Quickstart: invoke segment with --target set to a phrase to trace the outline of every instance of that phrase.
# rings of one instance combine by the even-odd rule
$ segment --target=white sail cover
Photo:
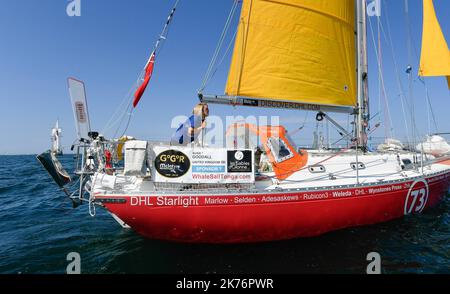
[[[74,116],[77,133],[79,139],[83,138],[88,139],[89,138],[88,134],[90,131],[90,125],[88,109],[86,96],[85,87],[83,82],[73,78],[68,78],[68,84]]]
[[[404,145],[400,141],[396,139],[395,139],[390,138],[386,139],[384,143],[379,145],[377,149],[381,152],[396,151],[400,151],[404,149]]]
[[[444,138],[440,136],[435,135],[433,136],[429,136],[425,142],[421,143],[416,146],[417,149],[420,153],[423,149],[423,152],[427,154],[431,154],[437,156],[441,156],[446,154],[450,154],[450,146]]]

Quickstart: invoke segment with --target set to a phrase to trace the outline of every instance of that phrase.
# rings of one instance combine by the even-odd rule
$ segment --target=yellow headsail
[[[355,106],[357,102],[356,85],[355,0],[244,0],[226,89],[227,95],[316,104],[343,106]]]
[[[447,76],[448,85],[450,89],[450,52],[436,15],[432,0],[423,0],[424,17],[423,24],[422,49],[419,76]]]

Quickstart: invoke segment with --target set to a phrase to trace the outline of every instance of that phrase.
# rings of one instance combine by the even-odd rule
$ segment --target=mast
[[[368,123],[370,116],[368,94],[368,70],[367,47],[367,37],[366,0],[356,0],[357,28],[357,98],[358,102],[356,122],[357,120],[356,136],[359,145],[365,150],[367,146],[367,133]]]
[[[56,122],[55,131],[55,152],[57,152],[58,153],[60,149],[59,146],[59,137],[60,133],[58,121]]]

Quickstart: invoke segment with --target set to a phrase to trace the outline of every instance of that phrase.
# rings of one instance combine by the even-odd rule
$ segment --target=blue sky
[[[24,154],[37,153],[50,147],[50,129],[58,117],[64,133],[63,144],[68,149],[75,137],[75,130],[66,81],[67,77],[74,76],[86,82],[92,127],[101,130],[135,81],[147,58],[171,8],[175,1],[157,0],[82,0],[81,17],[68,17],[66,11],[67,1],[63,0],[8,0],[0,0],[0,131],[3,137],[0,147],[0,154]],[[232,0],[181,0],[167,41],[156,65],[152,81],[133,117],[128,134],[145,139],[169,139],[172,131],[170,124],[173,116],[189,114],[197,99],[196,94],[207,68],[232,4]],[[407,56],[405,19],[403,12],[403,0],[387,0],[389,18],[397,61],[400,67],[402,79],[406,87],[406,76],[403,72],[408,63]],[[384,71],[395,135],[401,139],[405,138],[405,131],[392,60],[389,47],[384,46]],[[211,105],[211,114],[224,115],[280,115],[287,128],[292,130],[299,127],[306,118],[303,112],[217,106]],[[429,78],[427,82],[440,131],[450,131],[450,121],[448,117],[450,102],[450,94],[443,79]],[[422,8],[421,0],[409,0],[414,45],[420,53]],[[369,33],[370,91],[373,112],[378,112],[378,82],[375,56]],[[424,89],[416,79],[414,88],[418,127],[423,135],[427,129],[427,117],[424,99]],[[446,17],[450,9],[450,0],[434,0],[436,8],[446,38],[450,41],[450,18]],[[208,89],[209,93],[223,93],[229,60],[227,59]],[[312,126],[295,135],[296,141],[308,143],[311,139]],[[417,72],[418,57],[413,54],[413,72]],[[373,135],[384,136],[384,125]],[[344,116],[336,116],[339,121],[347,121]],[[382,17],[385,22],[386,14],[382,10]],[[309,113],[308,121],[312,120],[313,114]]]

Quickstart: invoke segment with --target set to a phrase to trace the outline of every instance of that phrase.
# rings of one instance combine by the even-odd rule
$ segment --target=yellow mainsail
[[[344,106],[353,106],[357,104],[356,89],[357,85],[355,23],[355,0],[244,0],[231,64],[225,91],[227,95],[305,103]]]
[[[450,52],[436,15],[432,0],[423,0],[424,17],[423,22],[422,48],[419,75],[422,76],[446,76],[450,89]]]

